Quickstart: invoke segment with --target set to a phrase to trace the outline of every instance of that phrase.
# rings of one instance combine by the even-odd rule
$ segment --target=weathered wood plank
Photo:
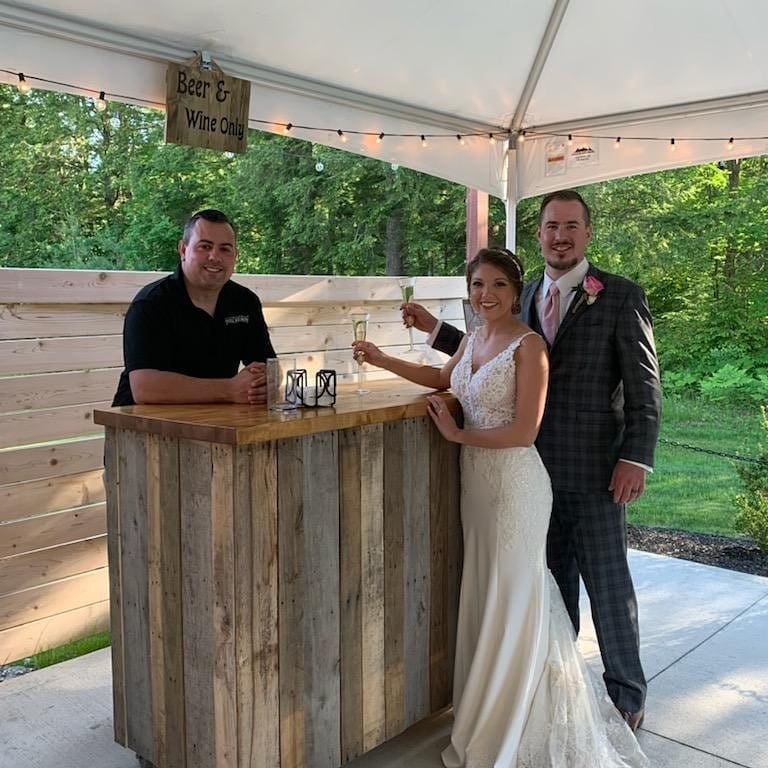
[[[107,563],[107,536],[103,535],[96,538],[7,558],[0,559],[0,595],[42,585],[51,582],[106,567]]]
[[[402,455],[407,458],[403,465],[403,520],[404,542],[403,549],[405,594],[404,617],[405,623],[404,646],[405,712],[406,727],[427,716],[430,710],[429,665],[429,638],[430,596],[429,573],[430,558],[429,531],[430,492],[429,455],[428,451],[431,422],[427,423],[429,416],[404,421]]]
[[[403,456],[403,422],[391,422],[384,425],[384,539],[385,655],[386,739],[392,738],[405,728],[405,701],[404,640],[403,635],[405,615],[404,586],[404,540],[403,499],[404,465],[409,458]]]
[[[429,475],[431,492],[429,513],[431,577],[429,675],[430,683],[430,707],[434,712],[451,703],[461,570],[462,538],[459,503],[460,493],[459,447],[445,440],[433,425],[429,433],[430,458]]]
[[[27,302],[80,304],[87,303],[129,303],[141,287],[166,275],[162,272],[132,272],[77,270],[21,269],[7,268],[0,270],[0,303],[6,304]],[[280,275],[251,275],[237,274],[234,279],[257,293],[265,304],[279,302],[302,303],[320,303],[400,301],[400,291],[396,280],[391,277],[304,276]],[[466,296],[466,283],[464,277],[416,277],[415,297],[419,300]]]
[[[120,434],[118,502],[120,511],[120,553],[123,621],[123,655],[125,675],[126,731],[127,745],[147,760],[154,761],[153,718],[150,664],[148,558],[147,437],[144,433],[124,431]]]
[[[340,513],[339,574],[340,600],[340,685],[342,693],[341,710],[341,762],[345,763],[363,753],[363,694],[364,680],[362,654],[363,627],[362,618],[362,548],[361,527],[362,519],[361,496],[362,477],[361,452],[361,428],[343,430],[338,433]]]
[[[20,520],[48,513],[102,502],[105,498],[103,479],[103,470],[98,469],[76,474],[40,480],[35,480],[0,486],[0,522],[7,522],[13,520]]]
[[[92,437],[43,446],[0,451],[0,484],[25,481],[74,474],[100,468],[103,464],[104,442],[102,437]]]
[[[211,684],[213,690],[214,716],[214,758],[217,768],[236,768],[238,761],[236,686],[235,614],[235,579],[234,509],[233,494],[234,472],[234,450],[231,446],[213,445],[212,451],[211,506],[213,601],[212,619],[213,623],[213,676]]]
[[[151,533],[150,542],[150,573],[159,582],[150,586],[151,625],[162,633],[153,637],[153,659],[157,658],[163,675],[153,675],[153,706],[156,712],[160,706],[163,712],[155,722],[155,735],[159,764],[167,768],[184,768],[186,763],[185,748],[186,725],[184,715],[185,692],[184,687],[182,595],[181,570],[181,528],[179,486],[179,445],[177,440],[158,437],[156,447],[158,473],[152,473],[153,488],[150,497],[156,506],[150,510]]]
[[[238,449],[235,482],[235,577],[238,588],[236,595],[236,618],[238,750],[239,764],[251,768],[272,768],[280,763],[280,720],[278,644],[278,548],[277,469],[277,445],[269,442]]]
[[[337,768],[341,763],[340,733],[341,729],[341,693],[339,683],[340,648],[339,625],[339,502],[337,432],[333,431],[303,437],[304,548],[305,609],[304,660],[305,692],[304,696],[306,739],[306,765],[318,768]]]
[[[109,600],[100,602],[26,623],[0,632],[0,664],[4,664],[71,641],[87,635],[106,630],[109,626]]]
[[[362,594],[361,618],[362,628],[361,653],[363,694],[362,709],[364,751],[368,751],[384,741],[386,732],[385,689],[385,661],[384,642],[385,638],[384,553],[384,445],[382,424],[360,427],[361,496],[360,501],[361,588]]]
[[[107,527],[110,597],[111,650],[112,666],[113,700],[113,724],[115,741],[125,746],[127,742],[127,709],[125,697],[126,686],[124,649],[125,643],[123,621],[123,588],[121,554],[122,550],[121,513],[119,486],[120,478],[120,464],[119,455],[121,435],[115,428],[106,428],[104,444],[105,486],[107,505]]]
[[[101,503],[86,507],[80,508],[9,523],[0,523],[0,557],[19,555],[36,550],[58,546],[85,539],[90,539],[106,533],[105,504]]]
[[[66,438],[84,436],[94,437],[100,435],[100,428],[93,424],[93,409],[109,407],[111,400],[84,405],[69,406],[8,414],[0,416],[0,448],[23,446]]]
[[[109,596],[108,571],[105,567],[94,571],[0,597],[0,630],[6,629],[39,619],[42,616],[48,616],[106,600]]]
[[[61,296],[56,303],[45,304],[37,302],[36,297],[29,297],[26,303],[18,304],[0,304],[0,340],[41,338],[40,337],[122,334],[124,315],[128,304],[91,303],[81,304],[60,304]]]
[[[311,718],[311,712],[305,712],[304,646],[304,610],[306,599],[304,591],[304,509],[302,464],[303,460],[302,438],[292,438],[278,441],[278,485],[277,489],[278,503],[279,591],[279,655],[280,743],[281,768],[305,768],[306,764],[305,718]]]
[[[0,341],[0,375],[26,374],[117,367],[122,365],[122,339],[120,335],[61,337]]]
[[[213,614],[214,609],[212,505],[211,491],[212,475],[212,444],[185,440],[179,445],[181,537],[183,644],[184,658],[196,660],[184,666],[184,681],[186,729],[186,759],[188,768],[206,768],[215,764],[214,705],[213,683],[215,658],[214,659]]]
[[[85,404],[111,400],[116,390],[121,368],[106,368],[93,370],[71,372],[24,375],[0,378],[0,411],[5,412]]]

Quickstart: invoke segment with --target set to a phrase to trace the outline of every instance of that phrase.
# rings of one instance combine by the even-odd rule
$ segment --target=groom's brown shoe
[[[622,716],[631,730],[635,732],[641,727],[644,719],[644,708],[642,708],[636,712],[631,712],[620,710],[619,711]]]

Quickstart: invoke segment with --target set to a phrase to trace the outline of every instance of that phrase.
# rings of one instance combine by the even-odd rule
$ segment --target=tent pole
[[[488,193],[472,188],[467,188],[466,197],[466,260],[470,261],[480,249],[488,247],[488,228],[489,198]]]
[[[506,247],[514,253],[516,244],[516,210],[518,199],[518,179],[517,150],[514,145],[510,145],[507,154],[506,173],[507,171],[505,204],[506,214]]]

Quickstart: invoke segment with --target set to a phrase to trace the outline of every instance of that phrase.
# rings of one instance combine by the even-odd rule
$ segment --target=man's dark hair
[[[184,226],[182,239],[185,244],[188,244],[191,238],[193,230],[198,220],[202,219],[212,223],[221,223],[228,224],[232,229],[236,237],[237,233],[234,225],[231,221],[222,211],[215,209],[203,209],[192,215],[186,222]]]
[[[591,225],[591,212],[589,207],[579,193],[574,190],[567,189],[565,190],[558,190],[545,195],[541,203],[539,213],[539,225],[543,224],[543,219],[544,211],[547,205],[554,200],[567,201],[576,201],[580,203],[583,209],[585,227]]]

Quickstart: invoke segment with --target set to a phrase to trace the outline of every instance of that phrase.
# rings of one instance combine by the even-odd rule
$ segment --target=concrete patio
[[[654,768],[768,768],[768,583],[767,579],[632,550],[630,559],[640,605],[643,659],[649,682],[647,713],[639,738]],[[0,768],[137,768],[134,754],[112,742],[110,660],[108,649],[0,684]],[[349,764],[355,768],[440,768],[439,754],[450,730],[451,713],[444,713],[407,731],[399,737]],[[586,607],[581,645],[590,663],[599,664],[596,643]]]

